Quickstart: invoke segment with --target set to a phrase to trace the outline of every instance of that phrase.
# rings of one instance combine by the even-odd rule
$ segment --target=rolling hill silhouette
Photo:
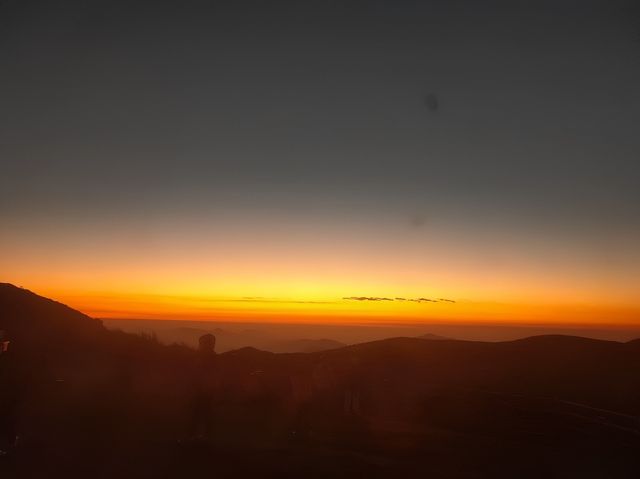
[[[640,342],[623,343],[566,336],[540,336],[505,342],[481,342],[400,337],[315,352],[278,354],[247,347],[223,353],[205,361],[195,349],[163,345],[153,338],[107,330],[98,322],[70,308],[11,285],[0,286],[0,328],[7,331],[12,342],[10,354],[0,355],[0,377],[4,435],[14,429],[21,443],[0,459],[8,471],[26,476],[42,475],[53,468],[65,476],[168,477],[200,475],[214,467],[219,477],[275,476],[280,477],[353,477],[356,473],[379,478],[393,475],[453,477],[638,477],[640,442]],[[202,411],[197,400],[203,377],[210,386],[212,434],[194,439],[189,430]]]
[[[422,339],[435,340],[448,340],[453,338],[451,338],[431,333],[427,333],[419,336],[418,337]]]
[[[101,322],[63,304],[36,294],[26,289],[7,283],[0,283],[0,306],[2,313],[0,317],[0,327],[9,331],[12,335],[32,339],[38,329],[43,328],[48,332],[77,335],[82,334],[92,334],[101,329]]]
[[[65,305],[38,295],[28,290],[6,283],[0,283],[0,330],[4,330],[12,341],[12,350],[32,354],[36,352],[43,354],[55,350],[59,351],[76,346],[81,346],[94,340],[104,332],[104,328],[99,320],[91,318]]]

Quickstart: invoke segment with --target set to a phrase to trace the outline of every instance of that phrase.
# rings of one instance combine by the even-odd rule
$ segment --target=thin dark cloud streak
[[[404,302],[427,303],[440,303],[438,302],[456,303],[456,301],[454,300],[443,298],[439,298],[435,299],[422,297],[416,298],[412,298],[396,297],[392,298],[388,297],[362,296],[351,296],[349,297],[343,297],[342,300],[353,301],[371,301],[375,302],[379,301],[394,302]]]

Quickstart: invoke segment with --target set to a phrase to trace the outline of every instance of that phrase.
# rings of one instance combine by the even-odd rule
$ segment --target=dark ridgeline
[[[500,343],[473,342],[444,339],[396,338],[307,354],[277,354],[246,348],[216,355],[214,335],[202,335],[199,349],[163,345],[153,338],[105,330],[98,322],[64,306],[5,283],[0,286],[0,327],[11,346],[0,355],[1,446],[0,467],[3,477],[42,477],[54,470],[63,477],[183,477],[209,475],[220,477],[398,477],[640,477],[640,342],[621,343],[565,336],[542,336]]]

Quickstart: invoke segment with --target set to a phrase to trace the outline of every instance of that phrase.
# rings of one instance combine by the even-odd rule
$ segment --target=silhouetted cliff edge
[[[5,330],[8,336],[12,341],[12,348],[16,348],[21,351],[37,348],[46,350],[63,348],[71,343],[90,340],[105,331],[100,321],[92,318],[59,302],[40,296],[26,289],[21,288],[8,283],[0,283],[0,330]]]

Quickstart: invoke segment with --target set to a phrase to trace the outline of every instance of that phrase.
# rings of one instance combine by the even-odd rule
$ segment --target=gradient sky
[[[0,278],[63,301],[93,316],[243,320],[341,322],[460,320],[640,325],[640,8],[623,0],[485,1],[195,1],[155,2],[99,0],[57,1],[0,1]]]

